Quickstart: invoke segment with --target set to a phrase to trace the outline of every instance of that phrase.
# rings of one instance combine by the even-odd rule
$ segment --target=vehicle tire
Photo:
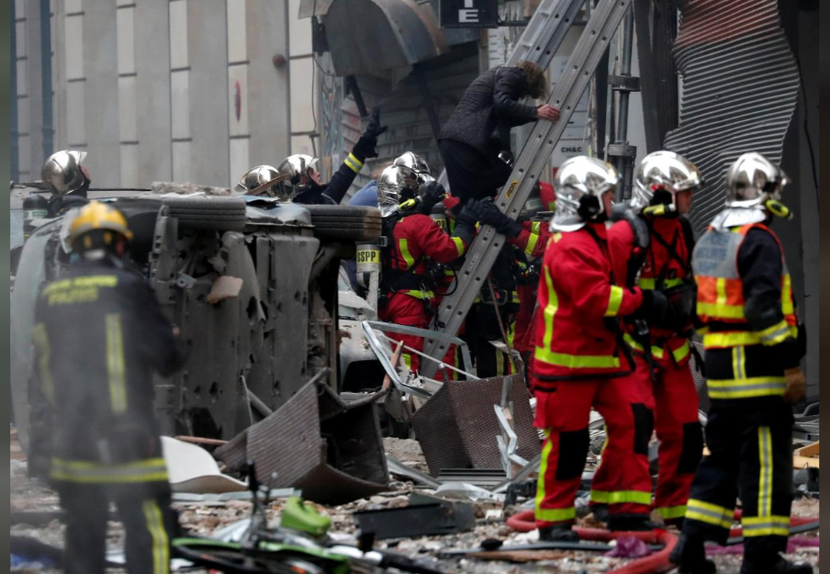
[[[382,231],[382,221],[379,209],[368,207],[332,205],[306,205],[304,207],[311,213],[312,223],[315,228],[314,232],[315,236],[325,239],[339,241],[374,241],[380,238]]]
[[[169,208],[170,216],[178,220],[181,227],[190,229],[224,231],[243,231],[247,223],[247,205],[242,198],[200,198],[164,198],[164,204]]]

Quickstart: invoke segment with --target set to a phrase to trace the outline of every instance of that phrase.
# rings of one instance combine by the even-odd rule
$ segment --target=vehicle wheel
[[[247,206],[244,200],[240,198],[164,198],[164,204],[169,208],[170,216],[176,218],[183,228],[205,230],[228,231],[243,231],[247,223]]]
[[[374,241],[380,238],[382,231],[382,220],[378,209],[369,207],[330,205],[309,205],[304,206],[311,214],[315,236],[325,239],[349,241]]]

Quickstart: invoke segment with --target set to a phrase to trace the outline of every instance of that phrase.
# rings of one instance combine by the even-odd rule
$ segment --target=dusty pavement
[[[498,538],[509,544],[525,544],[534,541],[533,534],[521,534],[511,531],[501,518],[493,518],[501,509],[499,504],[488,502],[475,503],[478,524],[473,531],[456,535],[383,542],[378,544],[409,555],[431,560],[436,568],[448,574],[537,574],[576,573],[597,574],[610,571],[626,563],[621,560],[582,553],[561,553],[553,555],[551,560],[524,564],[470,560],[437,560],[432,558],[441,550],[453,548],[470,548],[489,538]],[[209,536],[217,530],[248,516],[251,505],[245,502],[203,504],[177,504],[182,526],[195,534]],[[355,511],[406,506],[408,496],[415,488],[410,482],[393,482],[391,492],[334,508],[318,507],[332,517],[332,531],[340,541],[349,541],[357,532],[352,516]],[[26,479],[25,462],[10,460],[10,511],[58,510],[58,501],[53,492]],[[425,471],[426,466],[416,441],[386,439],[388,454],[409,466]],[[63,528],[57,521],[43,527],[11,526],[11,535],[30,536],[57,547],[62,545]],[[740,574],[740,556],[715,556],[721,574]],[[819,501],[801,500],[794,503],[794,514],[800,516],[819,516]],[[108,546],[115,551],[123,546],[123,534],[119,525],[112,523]],[[818,564],[818,549],[800,549],[791,559]],[[277,522],[283,504],[277,500],[270,508],[269,517]],[[12,569],[11,572],[27,572],[32,570]],[[47,570],[33,570],[42,573],[52,574]]]

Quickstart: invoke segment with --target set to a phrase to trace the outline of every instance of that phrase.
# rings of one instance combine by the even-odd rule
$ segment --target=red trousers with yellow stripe
[[[536,504],[536,522],[539,527],[572,523],[575,518],[574,500],[579,488],[590,444],[589,427],[591,407],[595,408],[605,419],[609,438],[603,454],[604,470],[600,478],[606,490],[594,493],[609,504],[610,512],[615,515],[647,515],[650,510],[652,487],[648,459],[648,441],[653,429],[653,420],[640,388],[632,385],[622,378],[602,378],[557,382],[547,382],[532,376],[534,393],[537,399],[536,426],[544,430],[547,436],[543,448]]]
[[[623,380],[627,383],[638,388],[645,401],[646,406],[654,413],[656,434],[659,441],[659,472],[655,500],[655,508],[665,521],[676,521],[684,517],[689,493],[703,450],[702,430],[699,420],[697,392],[687,360],[680,368],[672,359],[655,363],[654,379],[650,376],[648,363],[644,357],[635,352],[636,370]],[[615,463],[604,456],[593,485],[596,497],[592,491],[592,503],[605,504],[605,497],[602,493],[609,491],[613,486],[605,483],[612,475],[606,468]]]
[[[429,317],[423,300],[403,293],[394,293],[379,310],[379,316],[382,321],[398,325],[409,326],[424,329],[429,328]],[[389,333],[390,340],[403,342],[405,346],[419,351],[423,349],[424,342],[422,337],[393,333]],[[405,364],[415,373],[419,370],[421,359],[419,355],[409,352],[405,348],[402,353],[402,358]],[[445,356],[444,362],[451,365],[456,366],[455,356],[456,348],[452,345]],[[452,380],[457,378],[457,373],[448,369],[443,370],[448,379]]]

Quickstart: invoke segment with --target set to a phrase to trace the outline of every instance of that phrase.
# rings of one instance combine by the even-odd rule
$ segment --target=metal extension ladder
[[[547,102],[561,110],[560,120],[554,123],[543,121],[537,122],[515,164],[512,174],[495,201],[500,210],[513,219],[517,217],[565,129],[575,109],[623,18],[631,6],[632,0],[600,0],[575,48],[566,68]],[[445,298],[440,306],[434,329],[443,333],[456,335],[477,295],[481,290],[495,261],[506,240],[490,226],[484,226],[470,248],[455,281],[457,286],[452,295]],[[556,29],[551,38],[563,38],[571,22],[565,23],[561,13],[544,12],[541,16],[539,25],[533,29],[537,35],[542,35],[542,26],[548,26]],[[444,357],[448,348],[447,344],[436,340],[426,340],[423,352],[432,357]],[[435,363],[424,365],[424,376],[434,376]],[[543,3],[541,7],[564,6],[568,2],[554,1]]]
[[[505,65],[507,67],[515,66],[519,61],[527,61],[535,63],[544,69],[549,66],[556,52],[564,40],[571,25],[576,18],[586,0],[543,0],[532,17]],[[446,187],[448,183],[446,169],[441,174],[438,181]]]

